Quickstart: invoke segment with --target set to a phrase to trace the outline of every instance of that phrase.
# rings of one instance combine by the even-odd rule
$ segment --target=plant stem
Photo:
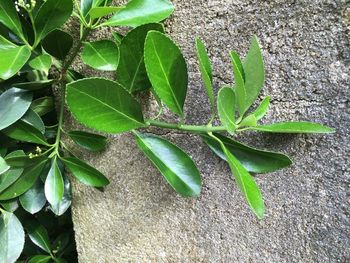
[[[212,127],[210,126],[202,125],[196,126],[198,125],[191,125],[168,123],[160,121],[152,120],[146,120],[145,122],[147,126],[151,126],[165,128],[178,130],[183,131],[200,133],[217,132],[224,132],[228,130],[225,127],[221,126]]]

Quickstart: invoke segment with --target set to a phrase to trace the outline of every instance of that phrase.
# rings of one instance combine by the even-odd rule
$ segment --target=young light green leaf
[[[35,45],[39,43],[41,39],[43,39],[47,34],[63,25],[67,21],[71,14],[73,10],[73,0],[59,0],[61,1],[54,0],[48,0],[43,3],[34,19],[34,23],[36,31],[36,36]]]
[[[29,61],[29,65],[34,69],[42,71],[46,73],[47,74],[52,64],[52,60],[50,55],[44,54],[43,54]]]
[[[99,151],[104,150],[107,142],[107,138],[103,136],[82,131],[70,131],[68,134],[71,139],[78,145],[81,147],[90,151]]]
[[[11,88],[0,95],[0,130],[4,129],[14,123],[22,117],[28,109],[31,103],[32,99],[32,93],[19,89],[15,88]]]
[[[66,57],[73,45],[73,39],[71,35],[66,32],[56,29],[47,35],[42,41],[42,45],[45,51],[56,58],[60,60],[62,60]]]
[[[47,201],[52,205],[56,205],[62,200],[64,192],[64,183],[63,178],[61,172],[57,163],[57,159],[55,157],[52,162],[48,175],[45,181],[45,186],[44,188]]]
[[[292,164],[292,162],[289,157],[283,154],[274,152],[261,150],[253,148],[238,142],[232,139],[216,133],[214,135],[221,141],[222,141],[228,151],[230,151],[249,172],[258,173],[262,173],[273,172],[280,169],[284,168]],[[204,142],[209,146],[211,150],[223,160],[228,161],[218,141],[207,135],[201,135]]]
[[[25,234],[22,226],[20,222],[16,216],[12,213],[7,212],[3,210],[0,220],[0,262],[9,263],[15,262],[19,257],[24,247],[25,238]]]
[[[48,146],[49,145],[44,136],[39,130],[30,124],[27,123],[21,120],[4,129],[2,131],[5,135],[13,139],[26,142],[44,145]]]
[[[65,176],[64,179],[64,194],[62,200],[56,205],[51,205],[50,209],[56,216],[60,216],[64,214],[68,209],[71,205],[72,200],[71,185],[69,180],[67,176]]]
[[[95,7],[91,8],[88,14],[91,18],[91,19],[95,19],[108,15],[112,13],[115,13],[123,9],[125,7],[119,6],[120,7],[112,6],[104,7]]]
[[[53,98],[51,97],[41,97],[43,98],[39,98],[33,101],[30,107],[30,108],[40,116],[42,116],[50,112],[54,109],[54,105]]]
[[[10,167],[3,158],[3,157],[0,156],[0,175],[1,175],[6,172],[10,169]],[[0,181],[1,183],[1,179]],[[1,184],[0,186],[1,188]]]
[[[207,53],[206,48],[204,44],[201,40],[201,39],[197,38],[196,41],[197,56],[199,61],[199,66],[202,77],[207,94],[212,107],[212,112],[214,112],[215,104],[215,100],[212,82],[213,81],[212,68],[210,60]]]
[[[0,63],[0,79],[2,79],[6,80],[12,77],[13,76],[23,67],[30,57],[31,53],[31,50],[26,46],[17,46],[19,47],[7,48],[6,49],[0,48],[1,65]]]
[[[190,197],[199,196],[202,184],[200,174],[192,159],[183,151],[175,145],[164,139],[153,135],[143,134],[136,132],[135,133],[136,140],[139,147],[143,152],[158,169],[167,181],[173,188],[179,194],[186,197]]]
[[[0,176],[0,193],[10,186],[20,177],[23,172],[23,168],[18,168],[12,167],[5,172],[5,173]],[[23,156],[26,154],[21,150],[17,150],[13,152],[12,152],[5,157],[7,158],[19,156]]]
[[[253,112],[252,113],[256,118],[256,120],[259,120],[263,118],[266,114],[268,110],[270,103],[270,97],[268,96],[266,97],[265,97],[256,110]]]
[[[36,164],[25,169],[23,173],[19,178],[17,181],[16,181],[10,186],[0,193],[0,200],[8,200],[12,199],[21,195],[31,188],[33,186],[40,174],[40,173],[44,167],[46,160],[42,160],[37,163]]]
[[[224,87],[222,88],[221,88],[218,94],[218,99],[217,104],[218,112],[220,119],[221,122],[230,134],[234,133],[236,129],[235,118],[235,93],[233,89],[229,87]]]
[[[21,38],[24,39],[23,31],[22,28],[20,20],[16,10],[14,1],[12,0],[1,0],[0,3],[0,22],[8,28],[15,34]]]
[[[301,121],[303,122],[284,122],[276,123],[268,125],[262,125],[254,127],[252,129],[265,132],[278,133],[334,133],[335,129],[316,123],[309,122],[305,122]]]
[[[253,178],[244,167],[219,139],[213,135],[211,136],[218,141],[225,155],[231,170],[236,182],[252,210],[259,219],[263,219],[265,210],[264,203],[260,190],[257,185]]]
[[[251,114],[246,117],[240,122],[239,127],[252,127],[257,126],[257,120],[254,114]]]
[[[235,91],[237,106],[240,116],[243,116],[247,109],[248,108],[246,104],[247,92],[243,76],[244,71],[239,57],[237,53],[236,53],[232,51],[230,53],[233,68],[235,83]]]
[[[157,23],[167,18],[174,10],[174,8],[170,1],[166,0],[131,0],[126,4],[125,8],[117,13],[102,25],[115,26],[127,26],[136,27],[144,24],[153,23]]]
[[[100,70],[109,71],[113,71],[117,69],[119,61],[119,49],[115,42],[107,40],[102,40],[94,42],[85,42],[83,51],[81,57],[84,63],[96,69]]]
[[[44,190],[44,186],[40,179],[41,178],[38,178],[34,185],[25,193],[19,197],[19,200],[22,206],[25,210],[31,214],[33,214],[37,213],[45,206],[46,202],[46,200]]]
[[[139,103],[122,87],[117,83],[110,80],[97,78],[89,78],[70,83],[67,86],[67,103],[71,111],[76,119],[88,127],[105,132],[118,133],[142,127],[144,122],[141,107]]]
[[[20,119],[24,122],[34,127],[38,130],[43,134],[45,133],[45,126],[42,120],[38,114],[36,112],[29,108],[27,112],[26,111],[25,115]]]
[[[73,157],[66,157],[68,158],[63,158],[61,159],[62,161],[75,178],[76,178],[81,182],[87,185],[95,187],[103,187],[109,184],[109,180],[100,172],[94,168],[82,161],[77,158]]]
[[[80,6],[81,12],[84,18],[85,17],[86,17],[93,5],[94,0],[81,0],[80,2]]]
[[[163,25],[154,23],[155,24],[147,24],[136,28],[130,31],[122,40],[120,46],[120,59],[119,64],[117,70],[117,81],[131,93],[135,91],[144,90],[150,88],[151,84],[148,78],[144,62],[144,46],[146,37],[148,32],[152,30],[155,30],[160,32],[164,32]]]
[[[29,263],[47,263],[51,260],[51,256],[45,255],[36,255],[32,257],[31,257],[28,262]]]
[[[148,76],[156,93],[170,110],[182,117],[183,115],[183,108],[187,91],[188,80],[187,65],[181,51],[172,40],[162,33],[155,31],[150,31],[147,35],[145,45],[145,64]]]
[[[245,105],[247,109],[252,105],[258,96],[262,87],[263,87],[265,79],[265,74],[263,58],[262,54],[257,37],[255,35],[251,41],[250,48],[243,62],[243,66],[245,74],[245,79],[246,101]]]
[[[34,221],[30,221],[25,225],[27,232],[28,230],[28,235],[31,241],[36,245],[48,253],[51,253],[51,244],[47,230],[41,225],[38,222]]]

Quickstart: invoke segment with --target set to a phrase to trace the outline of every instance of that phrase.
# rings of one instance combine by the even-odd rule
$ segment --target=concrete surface
[[[349,37],[350,12],[349,1],[307,0],[242,1],[234,0],[175,0],[176,11],[167,24],[167,30],[184,50],[189,65],[190,81],[188,99],[186,105],[188,123],[205,123],[209,112],[206,99],[194,53],[194,36],[200,36],[207,45],[214,65],[216,86],[233,81],[228,53],[230,49],[238,50],[241,55],[245,54],[251,37],[254,33],[260,38],[266,63],[267,79],[262,95],[272,95],[272,107],[264,123],[283,120],[309,120],[324,123],[336,128],[338,133],[328,136],[290,136],[247,134],[241,139],[256,146],[288,153],[295,162],[290,168],[270,174],[257,175],[256,179],[263,192],[266,204],[266,218],[259,222],[249,210],[231,177],[228,166],[218,158],[195,136],[160,130],[152,132],[163,134],[186,150],[196,161],[203,177],[204,185],[202,196],[197,199],[182,199],[173,192],[162,177],[137,148],[131,134],[111,136],[109,147],[103,154],[79,154],[103,171],[111,179],[111,184],[102,192],[74,183],[73,215],[80,263],[127,262],[350,262],[350,243],[349,140],[350,118],[349,106],[350,62]],[[97,34],[107,36],[111,31],[102,31]],[[80,63],[77,68],[85,70]],[[169,113],[165,119],[171,120]]]

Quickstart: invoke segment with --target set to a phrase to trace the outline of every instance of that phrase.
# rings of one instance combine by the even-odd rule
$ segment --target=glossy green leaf
[[[32,257],[31,257],[28,262],[29,263],[48,263],[50,261],[51,257],[52,256],[44,255],[37,255]]]
[[[156,93],[168,108],[180,116],[183,116],[183,108],[187,91],[188,79],[187,66],[181,51],[172,40],[162,33],[155,31],[150,31],[147,35],[145,45],[145,63],[148,76]]]
[[[83,51],[81,57],[84,63],[96,69],[100,70],[109,71],[113,71],[117,69],[119,61],[119,49],[115,42],[107,40],[102,40],[94,42],[85,42]]]
[[[257,37],[255,35],[251,41],[250,48],[243,62],[243,66],[245,74],[245,79],[246,101],[246,109],[250,107],[254,102],[258,96],[262,87],[263,87],[265,79],[264,63],[262,54]]]
[[[42,41],[42,45],[45,51],[56,58],[60,60],[62,60],[66,57],[73,45],[73,39],[71,35],[63,31],[56,29],[47,35]]]
[[[34,185],[25,193],[19,197],[19,200],[23,208],[28,212],[32,214],[38,213],[45,205],[46,204],[46,200],[44,190],[44,185],[41,181],[39,177]]]
[[[246,89],[244,80],[243,76],[244,70],[242,69],[242,65],[239,56],[235,52],[231,51],[230,53],[235,81],[235,92],[237,105],[238,111],[239,109],[240,116],[243,116],[248,107],[246,102],[247,94],[248,91]]]
[[[84,17],[88,14],[93,5],[94,0],[81,0],[80,2],[80,6],[81,12]]]
[[[164,33],[164,29],[161,24],[157,24],[147,24],[136,28],[130,31],[122,40],[120,46],[120,59],[119,64],[117,70],[117,81],[130,92],[148,89],[152,86],[148,78],[144,62],[144,47],[145,41],[147,34],[150,30],[156,30]]]
[[[215,106],[215,98],[214,94],[212,80],[213,82],[212,68],[210,60],[207,53],[206,48],[203,42],[198,38],[197,37],[196,42],[197,55],[199,62],[199,66],[201,74],[208,97],[212,107],[213,110]]]
[[[6,172],[10,169],[10,167],[2,157],[0,155],[0,175],[1,175]],[[1,184],[0,186],[1,188]]]
[[[41,39],[42,39],[49,33],[57,28],[61,27],[69,18],[73,10],[73,0],[59,0],[61,1],[53,0],[48,0],[43,3],[34,19],[34,23],[36,31],[36,43],[39,43]]]
[[[16,83],[12,85],[18,88],[30,91],[34,91],[49,87],[50,86],[54,83],[55,80],[37,80],[39,81],[35,81]]]
[[[92,19],[94,19],[102,17],[108,15],[112,13],[115,13],[123,9],[125,7],[118,6],[120,7],[112,6],[104,7],[95,7],[91,8],[88,14],[91,18]]]
[[[0,37],[0,47],[1,49],[5,49],[17,47],[17,45],[16,45],[3,36],[1,34]]]
[[[0,194],[0,200],[7,200],[12,199],[21,195],[31,188],[34,184],[39,176],[41,171],[43,168],[46,162],[46,160],[41,160],[41,161],[32,166],[25,168],[24,172],[23,173],[15,183],[14,183]]]
[[[256,110],[253,112],[252,113],[256,118],[256,120],[259,120],[263,118],[266,114],[268,110],[270,103],[270,97],[268,96],[266,97],[265,97]]]
[[[0,220],[0,262],[9,263],[15,262],[19,257],[24,247],[25,238],[25,234],[22,226],[20,222],[16,216],[12,213],[7,212],[3,211]]]
[[[259,219],[263,219],[264,215],[265,208],[261,193],[254,179],[248,172],[244,167],[236,158],[226,147],[218,138],[214,136],[218,141],[226,157],[228,163],[236,181],[236,182],[252,210]]]
[[[19,206],[17,198],[14,199],[3,201],[0,202],[0,205],[8,212],[14,213],[18,208]]]
[[[13,0],[1,0],[0,3],[0,22],[8,28],[15,34],[20,37],[24,38],[21,23],[15,7],[15,4]]]
[[[236,128],[235,119],[235,104],[236,100],[235,97],[235,93],[233,89],[229,87],[225,87],[221,88],[218,94],[217,104],[218,112],[222,125],[226,128],[228,132],[232,134],[234,133]]]
[[[78,145],[81,147],[90,151],[100,151],[106,148],[107,138],[103,136],[82,131],[70,131],[68,134],[71,139]]]
[[[25,114],[29,107],[31,103],[32,99],[32,95],[30,92],[24,91],[20,89],[15,88],[11,88],[0,95],[0,130],[4,129],[14,123],[18,120]]]
[[[82,161],[74,157],[66,157],[68,158],[63,158],[61,159],[62,161],[75,178],[79,180],[81,182],[87,185],[95,187],[103,187],[109,184],[109,180],[100,172],[94,168]]]
[[[41,97],[43,98],[39,98],[33,101],[30,107],[35,112],[40,116],[42,116],[50,112],[54,109],[54,102],[52,97]]]
[[[167,181],[173,188],[178,193],[183,196],[199,196],[202,184],[200,174],[192,159],[183,151],[175,145],[164,139],[153,135],[137,133],[135,133],[138,146],[158,169]]]
[[[157,23],[167,18],[174,10],[174,8],[170,1],[166,0],[130,0],[126,5],[124,9],[120,11],[110,18],[107,22],[103,23],[104,25],[115,26],[129,26],[136,27],[144,24],[153,23]]]
[[[64,179],[64,194],[62,200],[56,205],[51,205],[51,207],[50,208],[55,215],[60,216],[64,214],[69,208],[71,205],[72,200],[71,185],[69,180],[67,176],[65,176]]]
[[[48,202],[52,205],[56,205],[62,200],[64,192],[64,183],[63,178],[56,159],[55,158],[52,162],[48,175],[45,181],[45,188],[44,186],[45,191],[45,195]]]
[[[118,133],[138,128],[143,126],[143,117],[140,104],[122,87],[117,83],[110,80],[97,78],[89,78],[70,83],[67,86],[67,103],[70,110],[76,119],[88,127],[105,132]]]
[[[117,45],[120,46],[121,43],[124,37],[124,35],[118,32],[112,32],[113,38]]]
[[[32,109],[28,109],[28,110],[25,115],[21,118],[22,121],[28,124],[29,124],[34,127],[38,130],[43,134],[45,133],[45,126],[42,120],[38,114],[34,111]]]
[[[51,251],[51,244],[47,230],[41,225],[35,221],[30,221],[25,225],[27,232],[28,230],[28,235],[31,241],[36,245],[48,253],[52,252]]]
[[[292,164],[292,162],[289,157],[283,154],[274,152],[261,150],[247,146],[232,139],[219,134],[213,134],[222,141],[228,151],[230,151],[249,172],[258,173],[262,173],[273,172],[280,169],[284,168]],[[205,143],[209,146],[211,150],[223,160],[228,161],[222,149],[220,144],[214,139],[207,135],[201,135]]]
[[[6,80],[12,77],[13,76],[23,67],[30,57],[31,53],[31,50],[26,46],[17,46],[19,47],[8,48],[4,49],[0,47],[0,55],[1,59],[0,70],[0,79],[2,79]]]
[[[257,120],[254,114],[251,114],[246,117],[240,122],[239,127],[253,127],[257,125]]]
[[[46,141],[45,137],[44,136],[38,129],[31,125],[21,120],[2,130],[2,131],[5,135],[13,139],[26,142],[44,145],[49,145]]]
[[[2,192],[10,186],[20,177],[23,172],[24,169],[22,168],[11,167],[11,168],[7,170],[4,174],[1,174],[0,179],[0,193]],[[17,150],[7,155],[6,158],[21,156],[25,155],[23,151],[21,150]]]
[[[268,125],[262,125],[254,127],[252,128],[259,131],[275,133],[334,133],[335,129],[316,123],[308,122],[279,122],[281,123],[276,123]]]
[[[43,71],[47,74],[52,64],[52,60],[50,55],[44,54],[43,54],[29,61],[29,65],[34,69],[38,70]]]

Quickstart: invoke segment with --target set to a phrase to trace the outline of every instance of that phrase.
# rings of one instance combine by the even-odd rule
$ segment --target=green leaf
[[[39,98],[33,101],[30,107],[35,112],[40,116],[42,116],[50,112],[54,109],[54,102],[52,97],[41,97],[43,98]]]
[[[150,30],[156,30],[164,33],[164,27],[160,24],[147,24],[136,28],[130,31],[122,40],[120,46],[120,59],[119,64],[117,70],[117,81],[131,93],[135,91],[144,90],[150,88],[151,84],[148,78],[144,62],[144,47],[145,41],[147,34]]]
[[[52,160],[52,163],[48,175],[45,181],[45,195],[48,202],[52,205],[57,205],[62,200],[64,192],[64,183],[62,175],[60,170],[58,166],[56,158]]]
[[[0,3],[0,22],[8,28],[15,34],[23,39],[24,37],[22,28],[20,20],[16,10],[14,1],[12,0],[1,0]]]
[[[23,172],[24,169],[22,168],[18,168],[12,167],[0,176],[0,193],[2,192],[10,186],[20,177]],[[17,150],[7,155],[6,158],[14,157],[19,156],[23,156],[25,155],[23,151],[21,150]]]
[[[221,88],[218,94],[218,99],[217,103],[219,118],[220,116],[220,121],[230,134],[234,133],[236,129],[235,120],[235,93],[233,89],[229,87],[224,87],[222,88]]]
[[[16,45],[3,36],[1,35],[0,36],[0,47],[1,49],[5,49],[17,47],[17,45]],[[0,33],[1,34],[1,31]]]
[[[103,136],[82,131],[70,131],[68,134],[71,139],[78,145],[81,147],[90,151],[99,151],[104,150],[107,142],[107,138]]]
[[[55,80],[51,80],[53,79],[49,80],[42,80],[26,82],[16,83],[12,85],[18,88],[30,91],[35,91],[40,89],[47,88],[47,87],[52,85],[53,84]]]
[[[1,175],[6,172],[10,169],[10,167],[2,157],[0,155],[0,175]],[[0,186],[1,188],[1,184]]]
[[[84,18],[85,17],[86,17],[93,5],[94,0],[81,0],[80,3],[81,7],[80,5],[81,12]]]
[[[20,120],[8,127],[1,131],[5,134],[5,135],[13,139],[17,140],[36,144],[40,144],[48,146],[49,145],[46,141],[46,140],[44,136],[38,129],[31,125],[21,120]]]
[[[244,81],[244,73],[240,59],[237,53],[231,51],[230,54],[233,67],[234,76],[235,80],[235,92],[237,105],[238,111],[239,109],[240,116],[243,116],[249,106],[246,105],[247,92]]]
[[[148,76],[156,93],[170,110],[182,117],[183,115],[183,108],[186,96],[188,81],[187,66],[183,56],[180,50],[172,40],[162,33],[155,31],[150,31],[147,35],[145,45],[145,63]]]
[[[174,10],[174,8],[170,1],[166,0],[131,0],[126,4],[125,8],[110,18],[107,22],[103,23],[103,25],[114,26],[129,26],[136,27],[144,24],[153,23],[157,23],[167,18]]]
[[[52,256],[44,255],[37,255],[32,257],[31,257],[28,262],[29,263],[46,263],[50,261],[51,257]]]
[[[34,185],[25,193],[19,197],[19,200],[22,206],[25,210],[31,214],[33,214],[37,213],[45,206],[46,202],[46,200],[44,190],[44,186],[40,179],[41,178],[38,178]]]
[[[207,53],[206,48],[203,42],[198,38],[197,37],[196,42],[197,55],[199,62],[199,66],[202,77],[206,91],[213,110],[215,107],[215,98],[214,94],[212,80],[213,82],[212,68],[210,60]]]
[[[38,130],[43,134],[45,133],[45,126],[42,120],[38,114],[31,109],[28,109],[28,110],[25,115],[21,118],[22,121],[28,124],[29,124],[34,127]]]
[[[164,139],[153,135],[143,134],[136,132],[135,133],[137,144],[143,152],[158,169],[167,181],[173,188],[176,192],[185,197],[190,196],[192,197],[199,196],[202,184],[200,174],[196,166],[190,157],[183,151],[175,145]]]
[[[35,44],[39,43],[41,39],[42,39],[49,33],[57,28],[61,27],[68,19],[72,13],[73,7],[73,0],[59,0],[61,1],[53,0],[48,0],[43,3],[34,19],[34,23],[36,31],[36,39]]]
[[[56,58],[60,60],[63,60],[68,54],[73,45],[73,39],[71,35],[63,31],[56,29],[47,35],[41,42],[43,47],[45,51]]]
[[[46,229],[41,225],[35,221],[31,221],[26,223],[28,224],[24,226],[27,228],[25,229],[27,229],[30,240],[36,245],[48,253],[51,253],[51,245],[48,233]]]
[[[90,10],[88,14],[91,18],[92,19],[94,19],[102,17],[110,14],[113,13],[117,12],[123,9],[124,7],[109,6],[107,7],[94,7],[91,9]]]
[[[85,42],[83,51],[81,57],[84,63],[96,69],[100,70],[109,71],[113,71],[117,69],[119,61],[119,49],[115,42],[107,40],[102,40],[94,42]]]
[[[50,208],[55,215],[60,216],[64,214],[68,209],[71,205],[72,200],[71,185],[69,180],[67,176],[65,176],[64,179],[64,194],[62,200],[56,205],[51,205],[51,207]]]
[[[118,32],[112,32],[113,38],[117,45],[120,46],[121,43],[124,37],[124,35]]]
[[[249,172],[258,173],[262,173],[273,172],[280,169],[284,168],[292,164],[292,162],[289,157],[283,154],[274,152],[261,150],[247,146],[232,139],[216,133],[215,136],[221,141],[222,141],[228,151],[230,151]],[[204,142],[209,146],[211,150],[223,160],[228,161],[222,149],[220,144],[214,139],[207,135],[201,135]]]
[[[265,79],[265,74],[263,58],[262,54],[257,37],[255,35],[251,41],[251,45],[249,50],[243,62],[243,66],[245,74],[245,79],[246,101],[245,105],[247,109],[252,105],[258,96],[262,87],[263,87]]]
[[[2,61],[0,65],[0,79],[2,79],[6,80],[12,77],[13,76],[23,67],[30,57],[31,53],[31,50],[26,46],[18,46],[20,47],[6,48],[7,49],[0,48],[0,56],[2,59]]]
[[[0,262],[9,263],[15,262],[19,257],[24,247],[25,238],[25,234],[22,226],[20,222],[14,214],[7,212],[3,211],[0,220]]]
[[[239,127],[253,127],[257,125],[257,120],[254,114],[251,114],[246,117],[240,122]]]
[[[38,70],[43,71],[47,74],[52,64],[52,60],[50,55],[44,54],[43,54],[29,61],[29,65],[34,69]]]
[[[236,158],[225,146],[218,138],[213,135],[212,136],[219,142],[224,153],[236,182],[252,210],[259,219],[263,219],[265,210],[264,203],[260,190],[257,185],[253,178],[244,167]]]
[[[252,113],[256,118],[256,120],[259,120],[263,118],[266,114],[268,110],[270,103],[270,97],[268,96],[266,97],[265,97],[256,110],[253,112]]]
[[[82,161],[74,157],[66,157],[68,158],[63,158],[61,159],[62,161],[72,174],[75,178],[76,178],[81,182],[87,185],[95,187],[103,187],[109,184],[109,180],[100,172],[94,168]]]
[[[18,120],[25,114],[29,107],[31,103],[32,99],[32,95],[30,92],[24,91],[20,89],[15,88],[11,88],[0,95],[0,130],[4,129],[14,123]]]
[[[25,169],[23,173],[15,183],[14,183],[0,194],[0,200],[7,200],[12,199],[21,195],[31,188],[34,184],[39,176],[41,171],[43,168],[46,162],[46,160],[42,160],[37,163],[36,164]]]
[[[3,201],[0,202],[0,205],[8,212],[14,213],[18,208],[19,206],[17,198],[14,199]]]
[[[268,125],[262,125],[254,127],[252,129],[265,132],[278,133],[334,133],[335,129],[316,123],[308,122],[279,122],[281,123],[276,123]]]
[[[88,127],[105,132],[118,133],[138,128],[143,126],[143,117],[140,104],[122,87],[117,83],[110,80],[98,78],[89,78],[70,83],[67,86],[67,103],[71,111],[76,119]]]

